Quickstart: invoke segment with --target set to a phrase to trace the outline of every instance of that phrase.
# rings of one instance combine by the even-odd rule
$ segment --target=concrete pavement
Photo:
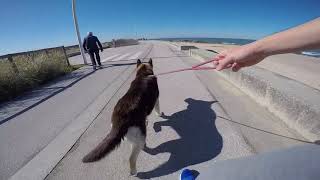
[[[1,119],[4,123],[0,125],[0,142],[1,146],[0,151],[0,179],[7,179],[18,171],[24,168],[29,163],[34,161],[41,152],[46,150],[45,148],[76,119],[84,116],[83,112],[87,112],[89,108],[97,104],[101,94],[105,92],[111,96],[117,83],[121,83],[126,76],[133,71],[134,67],[126,58],[132,57],[129,54],[128,57],[124,57],[117,62],[113,62],[105,61],[104,65],[104,69],[93,72],[91,67],[86,67],[72,74],[81,74],[78,76],[72,76],[71,81],[68,77],[62,78],[63,81],[54,82],[48,86],[45,86],[35,91],[27,98],[23,96],[9,103],[9,106],[2,106],[1,110],[3,119]],[[138,57],[144,57],[148,52],[151,46],[143,44],[136,46],[129,47],[130,52],[137,57],[137,52],[141,52]],[[88,114],[94,115],[98,115],[100,109],[96,109]],[[106,96],[102,105],[96,106],[103,108],[109,96]],[[101,54],[102,57],[109,55],[107,51]],[[121,53],[129,53],[127,48],[126,51]],[[56,160],[53,156],[51,159]],[[38,93],[40,91],[45,93]]]
[[[87,179],[150,179],[177,179],[182,168],[188,167],[200,172],[221,160],[230,159],[305,143],[303,138],[285,126],[274,116],[251,100],[228,82],[210,72],[183,72],[159,77],[161,111],[165,113],[165,118],[161,118],[151,114],[149,121],[147,144],[149,148],[146,152],[142,152],[138,159],[138,177],[129,177],[128,159],[130,152],[130,145],[125,140],[119,148],[101,161],[90,164],[83,164],[80,159],[95,146],[110,131],[110,119],[113,108],[118,99],[126,92],[133,78],[136,58],[153,57],[156,73],[187,67],[199,61],[189,57],[175,47],[163,42],[153,41],[146,41],[139,45],[107,49],[101,55],[105,68],[82,77],[59,92],[32,106],[31,102],[25,107],[33,106],[0,125],[0,160],[0,179],[8,179],[11,175],[13,179]],[[70,59],[71,64],[78,64],[82,62],[80,56]],[[85,67],[86,71],[91,72],[91,67]],[[16,108],[21,104],[16,103]]]
[[[319,109],[320,95],[319,90],[310,87],[296,80],[285,77],[271,71],[255,66],[242,69],[239,72],[235,73],[228,69],[221,71],[217,73],[232,83],[262,106],[266,107],[269,111],[277,116],[291,128],[294,129],[310,141],[317,141],[320,137],[320,120],[319,122],[320,113]],[[203,61],[216,55],[215,53],[201,49],[190,50],[190,54],[201,61]]]
[[[101,52],[100,53],[101,61],[102,63],[110,61],[119,61],[135,60],[139,57],[141,58],[146,49],[147,47],[148,49],[148,44],[144,43],[140,43],[139,45],[126,46],[114,48],[108,48],[103,50],[105,51]],[[69,60],[70,64],[83,64],[82,56],[73,56],[75,57],[70,57]],[[88,54],[86,54],[86,57],[89,64],[91,64],[91,62],[90,58]]]
[[[230,118],[225,120],[233,123],[237,126],[246,140],[247,144],[251,146],[254,152],[258,153],[271,151],[297,145],[303,143],[307,143],[309,142],[294,130],[288,127],[283,121],[260,105],[254,100],[227,80],[223,78],[215,71],[196,71],[195,73],[199,79],[211,94],[213,96],[218,100]],[[193,58],[185,58],[184,60],[190,67],[196,63]]]
[[[110,129],[110,119],[113,108],[118,99],[125,93],[134,77],[130,77],[110,100],[100,114],[92,123],[71,149],[48,176],[46,179],[153,179],[177,179],[181,170],[186,167],[196,170],[200,173],[218,161],[252,155],[258,153],[305,143],[302,137],[288,128],[266,110],[258,105],[240,91],[218,77],[207,72],[183,72],[158,77],[160,92],[160,106],[166,117],[157,117],[153,112],[149,118],[147,143],[148,149],[140,154],[137,164],[138,173],[137,177],[129,176],[128,160],[130,153],[130,145],[125,140],[118,149],[99,162],[87,164],[81,162],[82,157],[98,144],[106,135]],[[153,44],[152,50],[147,56],[153,58],[156,73],[187,67],[198,62],[172,46],[162,42],[147,42]]]

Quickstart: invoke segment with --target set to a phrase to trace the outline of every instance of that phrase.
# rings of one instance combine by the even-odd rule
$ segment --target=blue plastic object
[[[192,171],[188,170],[190,169],[185,169],[181,172],[180,176],[180,180],[195,180],[195,176],[194,178]]]

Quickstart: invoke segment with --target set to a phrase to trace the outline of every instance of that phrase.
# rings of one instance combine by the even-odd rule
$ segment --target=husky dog
[[[130,167],[130,174],[132,175],[136,174],[136,161],[139,153],[144,147],[146,139],[146,135],[147,117],[152,111],[155,108],[157,114],[160,115],[159,102],[158,100],[159,92],[156,75],[154,77],[152,60],[151,57],[148,63],[142,63],[140,59],[137,60],[137,65],[136,76],[126,94],[117,102],[112,115],[112,127],[110,132],[103,140],[100,144],[82,159],[84,163],[97,161],[101,159],[116,148],[121,142],[121,141],[125,136],[132,144],[132,152],[129,159]]]

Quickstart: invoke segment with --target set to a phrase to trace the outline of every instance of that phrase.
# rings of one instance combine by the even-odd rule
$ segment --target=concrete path
[[[160,92],[160,106],[166,117],[157,117],[153,112],[149,118],[147,143],[148,149],[140,154],[137,164],[138,172],[137,176],[129,176],[128,160],[130,153],[130,144],[124,140],[118,149],[105,158],[98,162],[84,165],[81,161],[82,157],[98,144],[110,130],[110,119],[113,108],[121,96],[127,91],[134,76],[130,75],[124,79],[123,84],[106,105],[99,115],[49,175],[45,179],[150,179],[178,179],[180,171],[186,167],[194,169],[200,173],[218,161],[247,156],[258,153],[305,143],[303,138],[289,129],[279,120],[264,109],[260,107],[234,87],[210,72],[183,72],[179,73],[158,77]],[[153,46],[147,57],[153,57],[156,73],[187,67],[198,61],[187,56],[174,47],[165,42],[147,42]]]
[[[97,104],[102,93],[105,92],[112,97],[112,93],[117,84],[121,84],[123,77],[133,72],[135,66],[126,59],[119,59],[119,62],[114,62],[104,61],[104,69],[93,72],[91,67],[85,67],[43,87],[28,93],[20,97],[15,100],[2,105],[0,109],[0,145],[0,179],[7,179],[32,160],[41,152],[74,120],[84,116],[83,112],[88,112],[88,108]],[[113,52],[111,49],[101,54],[101,57],[105,58],[109,56],[113,53],[129,53],[136,58],[144,57],[152,46],[147,44],[140,45],[117,49]],[[97,109],[89,113],[96,116],[101,110]],[[103,100],[102,109],[105,104],[105,101],[109,99],[107,95]],[[80,59],[77,55],[74,59]]]
[[[72,86],[82,79],[88,76],[93,73],[92,68],[88,67],[85,67],[64,76],[58,78],[51,82],[33,90],[26,92],[13,100],[6,102],[0,104],[0,125],[10,120],[23,113],[36,106],[44,101],[61,92]]]
[[[108,48],[103,50],[105,51],[101,52],[100,51],[101,62],[116,61],[121,61],[136,60],[137,58],[141,58],[147,47],[148,49],[148,44],[146,43],[141,43],[138,45],[126,46],[114,48]],[[70,57],[69,60],[70,64],[83,64],[82,56],[79,55],[79,56]],[[90,58],[88,54],[86,54],[86,58],[88,63],[91,64],[91,62]]]
[[[134,77],[135,62],[137,58],[153,58],[156,73],[187,67],[198,62],[167,43],[155,41],[146,41],[139,45],[108,49],[101,53],[101,58],[104,63],[104,69],[93,72],[88,66],[52,83],[0,107],[0,116],[2,124],[0,126],[0,179],[53,179],[151,179],[177,179],[181,170],[187,166],[200,172],[221,160],[238,158],[258,153],[305,143],[303,138],[288,128],[279,120],[257,104],[232,85],[227,83],[213,72],[185,72],[159,77],[161,111],[165,113],[165,118],[156,117],[152,112],[149,118],[149,122],[147,142],[148,151],[142,152],[138,159],[138,177],[129,177],[128,159],[130,152],[130,145],[125,140],[119,148],[101,161],[90,164],[83,164],[80,159],[104,138],[110,129],[110,119],[113,108],[118,100],[127,90]],[[80,55],[70,58],[71,64],[78,64],[82,63]]]

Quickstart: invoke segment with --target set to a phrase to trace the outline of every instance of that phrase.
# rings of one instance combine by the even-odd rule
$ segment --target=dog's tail
[[[97,161],[103,158],[104,157],[117,147],[120,143],[123,137],[125,136],[126,132],[126,131],[117,130],[114,128],[112,128],[110,133],[105,137],[101,143],[94,149],[81,160],[85,163]]]

